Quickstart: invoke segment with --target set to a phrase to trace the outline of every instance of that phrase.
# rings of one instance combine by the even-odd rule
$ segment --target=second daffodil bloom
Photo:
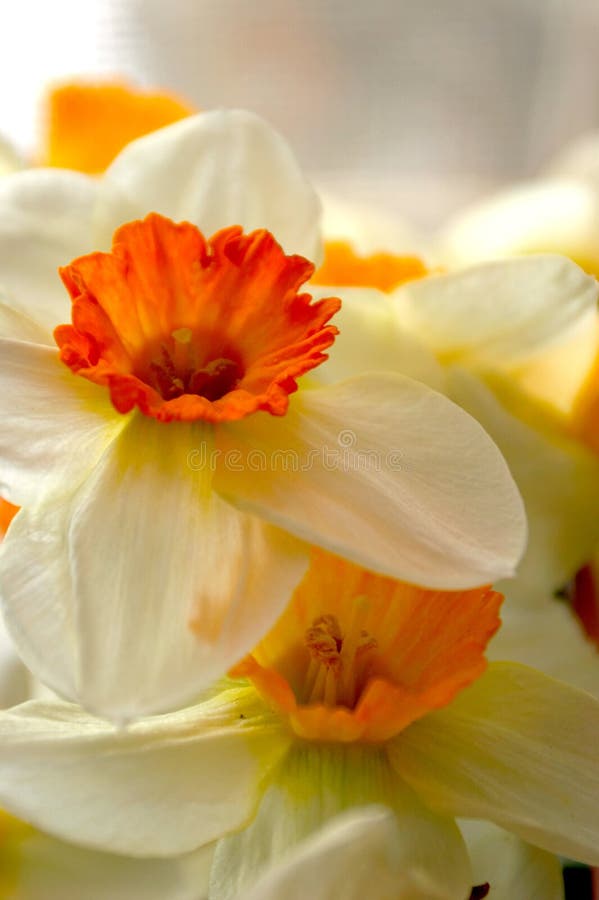
[[[210,900],[286,897],[285,884],[308,887],[314,900],[361,896],[354,891],[368,874],[368,900],[469,899],[472,887],[496,878],[497,863],[486,869],[481,848],[490,838],[475,828],[466,834],[474,849],[475,877],[456,816],[493,822],[542,849],[528,854],[536,869],[526,882],[531,898],[535,884],[556,885],[555,852],[591,863],[599,862],[599,764],[596,749],[599,736],[599,703],[592,697],[516,663],[485,663],[485,647],[499,625],[500,594],[487,587],[455,592],[430,591],[377,575],[316,549],[310,567],[275,626],[231,673],[231,678],[195,707],[141,721],[121,731],[67,703],[28,703],[0,715],[0,803],[15,814],[62,837],[103,849],[143,856],[179,854],[217,841],[210,876]],[[314,859],[321,877],[314,879]]]
[[[599,658],[566,604],[554,597],[593,556],[599,541],[599,462],[588,447],[584,446],[572,428],[570,414],[555,405],[560,398],[577,393],[586,376],[592,393],[593,352],[582,352],[580,335],[594,337],[598,290],[597,281],[569,259],[553,255],[538,255],[477,264],[456,272],[418,277],[412,260],[397,258],[387,272],[394,272],[396,287],[377,280],[378,267],[352,266],[350,276],[358,272],[369,287],[343,289],[344,305],[337,318],[341,332],[331,351],[330,362],[313,376],[332,379],[383,368],[412,375],[442,390],[479,420],[501,449],[525,501],[529,526],[529,544],[514,578],[500,584],[507,597],[503,626],[490,651],[504,658],[515,658],[595,692],[599,684]],[[332,285],[346,282],[347,264],[328,255],[331,264],[316,274]],[[571,365],[564,367],[564,351],[576,345],[577,351]],[[322,288],[323,294],[342,289],[329,286]]]
[[[328,548],[371,569],[431,587],[469,587],[511,574],[522,549],[525,529],[521,501],[499,451],[475,421],[443,396],[399,373],[367,375],[324,386],[313,381],[313,370],[326,367],[340,301],[330,296],[315,302],[300,288],[314,270],[309,262],[280,248],[318,254],[318,203],[282,140],[257,118],[245,113],[213,113],[190,118],[129,145],[100,180],[52,169],[13,176],[0,199],[0,279],[8,288],[1,314],[1,496],[22,507],[3,543],[0,576],[7,623],[28,666],[45,684],[96,712],[121,719],[178,705],[219,675],[250,648],[278,614],[307,564],[304,540]],[[157,211],[117,228],[111,253],[89,252],[72,262],[66,248],[85,245],[111,221],[146,212],[148,204]],[[192,222],[177,224],[161,214],[175,211]],[[52,268],[59,261],[64,287]]]

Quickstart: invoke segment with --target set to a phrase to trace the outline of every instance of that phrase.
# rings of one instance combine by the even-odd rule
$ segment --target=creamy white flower
[[[529,523],[529,546],[515,578],[501,587],[531,604],[563,586],[592,551],[599,538],[599,522],[595,512],[599,499],[599,467],[593,455],[565,432],[562,424],[516,387],[514,374],[525,360],[547,350],[564,335],[587,325],[594,318],[598,292],[597,283],[564,257],[542,256],[485,264],[453,274],[437,275],[410,281],[388,294],[365,288],[347,289],[339,320],[341,333],[332,349],[329,365],[313,377],[331,379],[379,369],[407,373],[444,391],[479,421],[501,448],[525,501]]]
[[[296,895],[300,885],[318,900],[331,900],[335,883],[357,891],[370,878],[373,898],[467,900],[474,884],[495,883],[497,900],[508,900],[508,885],[518,885],[524,898],[544,884],[549,900],[556,885],[556,864],[549,854],[563,854],[595,865],[599,860],[599,765],[596,748],[599,732],[598,700],[516,663],[491,663],[485,672],[484,646],[498,624],[499,595],[485,588],[458,593],[430,592],[367,572],[317,551],[311,569],[279,622],[237,669],[236,677],[195,707],[139,721],[121,731],[65,702],[29,703],[0,714],[0,804],[39,827],[99,849],[142,856],[179,854],[216,843],[210,878],[210,900]],[[521,840],[468,827],[466,847],[455,817],[493,822]],[[492,841],[506,845],[498,859],[491,859]]]
[[[573,400],[592,369],[596,352],[597,283],[566,258],[541,255],[481,264],[454,273],[411,280],[387,294],[368,287],[344,290],[344,304],[339,316],[341,333],[332,350],[329,366],[314,376],[330,379],[381,369],[404,372],[442,390],[476,418],[501,448],[524,499],[529,523],[529,546],[514,578],[499,584],[509,598],[504,610],[505,626],[491,648],[491,656],[531,663],[549,673],[595,692],[599,689],[599,656],[564,603],[553,597],[594,554],[599,538],[599,467],[597,458],[568,425]]]
[[[119,229],[114,254],[82,257],[62,273],[73,300],[74,326],[60,327],[61,362],[49,329],[69,319],[68,296],[54,270],[84,252],[108,247],[114,227],[150,211],[190,220],[207,234],[226,225],[269,228],[287,251],[319,255],[319,203],[282,139],[253,114],[219,111],[190,118],[128,145],[100,180],[67,171],[33,170],[0,182],[0,279],[7,299],[1,315],[0,413],[2,417],[0,494],[23,508],[12,524],[3,548],[0,578],[7,622],[28,666],[53,689],[95,711],[121,719],[174,706],[189,699],[248,650],[277,615],[306,564],[304,540],[324,546],[373,569],[432,586],[459,587],[483,583],[511,573],[522,549],[525,529],[521,502],[501,454],[475,421],[443,396],[399,373],[362,376],[314,389],[314,379],[289,400],[296,378],[324,360],[335,331],[326,323],[339,303],[332,298],[311,306],[305,294],[292,298],[311,268],[298,257],[286,258],[271,236],[259,231],[245,237],[231,227],[206,245],[194,225],[178,226],[157,214]]]

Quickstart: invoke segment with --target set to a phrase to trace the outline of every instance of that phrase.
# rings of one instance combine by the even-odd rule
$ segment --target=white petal
[[[127,421],[112,408],[107,390],[73,374],[59,359],[57,349],[9,340],[0,340],[0,414],[3,420],[0,435],[0,496],[18,505],[35,502],[42,494],[50,492],[65,493],[74,489]]]
[[[453,274],[432,276],[407,283],[396,290],[393,301],[402,325],[412,332],[445,361],[481,365],[503,369],[522,362],[542,349],[563,340],[584,321],[591,323],[595,315],[599,287],[594,279],[565,257],[539,255],[482,264]]]
[[[52,347],[56,353],[56,345],[50,331],[29,317],[13,307],[4,298],[0,303],[0,339],[18,340]]]
[[[342,307],[335,317],[335,324],[340,331],[328,353],[328,362],[314,370],[310,377],[322,384],[331,384],[354,375],[370,372],[399,372],[439,390],[444,384],[443,370],[433,354],[421,341],[401,328],[388,295],[371,288],[328,288],[311,286],[310,290],[315,299],[338,295],[342,297]]]
[[[208,235],[223,227],[239,224],[247,230],[267,227],[288,253],[299,253],[316,262],[320,255],[319,221],[321,208],[315,193],[303,175],[289,147],[282,137],[260,118],[250,112],[229,110],[203,113],[190,117],[129,144],[110,166],[104,176],[97,221],[99,242],[109,248],[112,231],[125,221],[142,217],[153,210],[174,219],[191,221]]]
[[[194,453],[210,432],[184,423],[163,424],[136,414],[78,491],[62,502],[22,511],[17,517],[4,545],[2,582],[7,622],[31,670],[54,689],[99,714],[121,720],[178,706],[221,675],[257,642],[284,608],[308,561],[303,545],[282,532],[232,508],[210,490],[210,463],[198,464]]]
[[[510,660],[528,665],[577,688],[588,691],[599,698],[599,653],[595,644],[586,636],[580,623],[568,604],[550,597],[538,600],[534,607],[520,607],[510,596],[504,604],[501,613],[502,625],[488,647],[488,658],[495,660]]]
[[[176,855],[190,851],[242,826],[255,809],[262,779],[287,748],[286,739],[271,719],[240,717],[239,709],[249,712],[249,706],[241,706],[226,693],[210,701],[169,715],[143,720],[121,731],[69,704],[30,702],[0,714],[0,805],[6,810],[61,839],[108,851],[144,857]]]
[[[460,266],[511,255],[544,252],[565,254],[583,264],[598,263],[597,238],[599,231],[599,192],[575,179],[529,182],[503,192],[464,211],[451,222],[441,241],[445,259],[451,264]]]
[[[86,849],[57,840],[41,833],[34,833],[18,846],[18,900],[122,900],[198,900],[206,895],[201,892],[202,870],[205,866],[204,857],[208,855],[204,849],[172,859],[138,859]]]
[[[69,263],[78,256],[99,248],[94,245],[92,226],[93,210],[97,192],[97,181],[81,173],[55,169],[32,169],[0,179],[0,287],[10,299],[10,303],[51,330],[58,324],[70,321],[71,301],[58,275],[58,267]]]
[[[448,392],[452,398],[477,419],[497,444],[508,464],[524,500],[529,528],[529,541],[525,555],[518,568],[516,578],[496,586],[511,600],[526,606],[541,601],[566,584],[580,567],[590,559],[599,543],[599,460],[578,443],[564,436],[563,428],[507,381],[495,376],[488,385],[464,371],[454,369],[448,373]]]
[[[312,897],[312,889],[318,890],[313,878],[317,872],[326,891],[317,897],[330,898],[335,880],[333,872],[328,880],[319,864],[300,876],[301,862],[306,856],[302,843],[308,840],[330,820],[349,809],[354,810],[375,804],[383,807],[383,826],[364,849],[358,841],[365,829],[359,820],[344,832],[349,845],[343,854],[334,825],[330,847],[335,858],[331,860],[331,868],[337,876],[338,896],[345,897],[354,882],[370,876],[374,890],[376,873],[370,864],[377,855],[383,871],[381,890],[395,887],[397,892],[381,896],[408,898],[407,888],[444,885],[451,900],[464,900],[471,885],[471,872],[465,846],[455,822],[432,812],[392,769],[384,749],[360,746],[324,745],[296,742],[273,772],[255,816],[246,828],[219,841],[215,851],[210,883],[210,897],[216,900],[245,900],[246,892],[253,890],[252,898],[261,896],[255,883],[264,876],[271,892],[280,880],[287,885],[296,872],[304,892],[293,896]],[[318,839],[308,852],[318,864],[320,855]],[[395,823],[384,811],[393,810]],[[341,872],[344,865],[348,871],[344,881]],[[352,848],[350,837],[357,841]]]
[[[406,835],[392,812],[381,805],[354,809],[341,814],[301,843],[283,860],[274,864],[244,896],[244,900],[304,900],[308,897],[315,900],[364,900],[464,900],[465,892],[452,888],[449,872],[437,873],[436,879],[425,869],[419,868],[417,859],[406,857],[404,845]],[[431,838],[422,834],[423,841]]]
[[[460,826],[467,843],[474,871],[474,884],[490,884],[489,900],[564,900],[564,888],[561,863],[557,857],[522,841],[514,835],[489,823],[475,820],[462,820]]]
[[[446,709],[435,712],[406,729],[393,745],[393,760],[399,772],[434,810],[463,817],[488,819],[548,851],[596,865],[599,861],[599,758],[596,751],[599,741],[599,702],[588,695],[516,663],[492,663],[486,674],[464,691]]]
[[[477,423],[445,397],[406,377],[389,374],[356,377],[333,387],[300,391],[292,400],[288,414],[280,419],[261,414],[218,430],[224,456],[220,457],[214,486],[240,507],[255,512],[301,537],[370,568],[423,586],[453,588],[478,585],[512,573],[525,541],[525,524],[521,501],[501,455]]]

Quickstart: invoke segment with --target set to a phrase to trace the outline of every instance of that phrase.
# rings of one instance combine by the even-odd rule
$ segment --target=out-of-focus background
[[[201,107],[238,106],[254,109],[275,124],[291,142],[306,169],[333,187],[338,184],[355,199],[378,202],[422,225],[433,225],[459,205],[510,180],[533,174],[563,143],[599,124],[599,2],[593,0],[257,0],[22,0],[17,4],[3,0],[0,40],[0,129],[26,150],[33,149],[40,97],[47,83],[74,76],[123,75],[143,85],[171,88]]]

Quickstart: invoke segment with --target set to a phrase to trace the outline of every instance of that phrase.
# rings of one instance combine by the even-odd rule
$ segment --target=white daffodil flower
[[[566,254],[578,262],[589,272],[599,275],[599,140],[596,132],[582,136],[561,152],[538,180],[506,191],[486,202],[467,210],[447,226],[444,242],[447,260],[457,264],[492,256],[550,250]],[[599,456],[599,316],[595,310],[594,316],[568,338],[544,353],[524,356],[518,371],[512,374],[520,390],[557,412],[563,432]],[[599,545],[596,545],[585,561],[591,583],[581,601],[575,588],[574,606],[596,644],[599,640]],[[563,647],[557,645],[545,655],[548,667],[556,657],[565,663]],[[557,624],[558,613],[552,609],[551,617]],[[584,647],[579,653],[584,659],[589,653]],[[599,678],[595,678],[595,691],[599,686]]]
[[[29,171],[0,183],[0,275],[8,305],[1,307],[0,494],[23,508],[12,523],[2,549],[0,580],[7,623],[29,668],[54,690],[94,711],[122,720],[184,703],[246,652],[278,615],[306,565],[305,541],[321,545],[379,571],[432,587],[467,587],[510,575],[522,551],[525,527],[520,498],[501,455],[477,423],[443,396],[397,372],[322,385],[312,379],[292,398],[298,377],[323,363],[337,330],[327,322],[340,306],[333,297],[315,304],[298,290],[313,269],[302,257],[288,256],[266,230],[243,235],[237,226],[270,228],[287,250],[319,255],[318,201],[282,139],[251,113],[220,112],[191,117],[129,145],[100,179],[60,170]],[[113,254],[89,253],[68,266],[74,255],[109,245],[114,226],[154,209],[158,212],[117,230]],[[60,264],[71,302],[54,269]],[[207,233],[225,227],[208,242],[195,225]],[[177,226],[161,213],[192,222]]]
[[[529,525],[529,546],[515,577],[499,585],[509,598],[504,611],[504,626],[490,650],[492,658],[519,660],[593,692],[599,691],[599,656],[566,604],[554,597],[595,554],[599,539],[599,467],[596,455],[582,442],[571,422],[573,400],[594,369],[597,283],[567,258],[541,255],[482,264],[452,274],[418,277],[412,261],[394,260],[397,277],[405,269],[404,283],[385,292],[365,287],[343,288],[344,303],[337,319],[341,332],[331,351],[330,363],[313,377],[332,379],[383,369],[404,372],[446,393],[479,421],[501,449],[525,501]],[[329,285],[356,275],[368,283],[384,283],[373,257],[354,262],[341,259],[327,271]],[[590,404],[585,416],[579,416],[582,430],[586,421],[593,421],[593,408]],[[330,286],[322,291],[341,290]]]
[[[371,876],[374,897],[421,897],[467,900],[473,887],[499,878],[497,861],[484,863],[488,834],[471,834],[472,861],[455,817],[493,822],[539,850],[512,843],[502,880],[505,886],[521,864],[518,855],[535,863],[527,884],[555,884],[555,863],[542,853],[566,855],[594,865],[599,861],[599,764],[596,748],[599,737],[599,702],[590,696],[516,663],[484,663],[485,646],[498,627],[501,596],[487,587],[458,592],[429,591],[370,573],[322,551],[314,551],[311,567],[279,621],[232,673],[233,678],[196,706],[140,721],[121,731],[63,701],[28,703],[0,714],[0,805],[38,827],[97,849],[140,856],[181,854],[217,842],[210,877],[210,900],[272,896],[311,860],[329,858],[332,873],[347,867],[358,885]],[[304,881],[316,898],[331,898],[332,880],[323,874],[320,890],[309,870]],[[356,844],[351,864],[342,844],[369,832],[364,849]]]
[[[566,333],[588,326],[593,319],[599,290],[596,281],[565,257],[537,256],[480,265],[454,274],[431,276],[408,281],[387,294],[370,288],[344,289],[344,303],[338,318],[341,333],[331,349],[329,364],[313,377],[330,380],[378,370],[404,372],[444,392],[476,418],[491,435],[503,452],[525,501],[529,523],[529,545],[516,577],[503,586],[511,598],[517,595],[527,603],[540,602],[567,582],[599,542],[599,521],[595,513],[599,499],[599,467],[593,455],[565,432],[562,423],[517,389],[514,371],[519,371],[522,360],[546,351]]]

